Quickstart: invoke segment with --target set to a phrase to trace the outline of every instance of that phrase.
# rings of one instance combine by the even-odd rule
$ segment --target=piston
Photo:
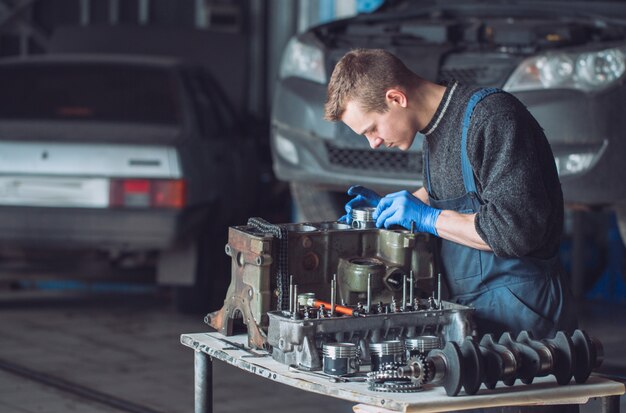
[[[424,336],[417,336],[419,337],[405,339],[405,344],[407,357],[417,356],[420,355],[427,356],[430,351],[438,348],[442,348],[440,337],[429,335]]]
[[[372,228],[376,228],[375,221],[373,218],[373,214],[376,208],[372,207],[362,207],[360,208],[354,208],[351,210],[352,226],[353,228],[357,229]]]
[[[369,347],[371,360],[371,371],[379,371],[382,365],[390,363],[404,363],[406,359],[405,346],[402,340],[391,340],[389,341],[385,341],[378,343],[370,343]]]
[[[327,343],[323,345],[323,372],[326,374],[336,376],[342,376],[351,375],[359,371],[359,366],[357,352],[357,346],[352,343]]]

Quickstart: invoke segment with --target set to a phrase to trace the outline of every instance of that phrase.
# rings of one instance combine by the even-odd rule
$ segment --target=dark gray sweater
[[[563,227],[563,198],[552,151],[542,129],[521,102],[508,93],[498,93],[486,97],[475,107],[468,136],[468,157],[472,167],[479,195],[482,201],[475,225],[478,234],[492,249],[497,256],[549,258],[557,254]],[[455,198],[465,194],[461,170],[461,134],[463,117],[469,98],[477,88],[451,84],[447,89],[441,104],[429,125],[421,132],[425,134],[424,147],[430,150],[431,196],[438,200]]]

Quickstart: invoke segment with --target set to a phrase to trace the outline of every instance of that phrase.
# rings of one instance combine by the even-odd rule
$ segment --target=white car
[[[147,257],[156,265],[158,282],[177,286],[179,309],[203,311],[219,303],[230,279],[228,261],[223,251],[228,225],[243,221],[250,200],[242,199],[241,188],[252,197],[251,184],[246,181],[252,174],[254,157],[247,155],[237,130],[236,117],[219,97],[219,88],[206,71],[170,58],[82,55],[55,55],[1,60],[0,65],[0,244],[10,247],[107,251],[112,259],[130,255]],[[247,165],[247,176],[242,173],[241,164]],[[240,201],[231,205],[232,198]]]

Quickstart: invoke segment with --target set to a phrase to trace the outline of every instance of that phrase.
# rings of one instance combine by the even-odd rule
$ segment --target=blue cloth
[[[545,260],[525,257],[517,258],[505,258],[496,256],[493,252],[474,249],[451,241],[440,239],[440,262],[451,297],[451,301],[476,308],[475,319],[479,334],[493,333],[496,337],[508,330],[515,336],[522,330],[531,331],[536,338],[551,338],[560,330],[572,332],[577,326],[571,294],[562,281],[562,269],[557,256]],[[466,194],[460,198],[438,200],[431,197],[428,201],[433,208],[451,210],[466,214],[477,213],[482,201],[477,191],[472,168],[467,155],[467,137],[473,110],[480,101],[492,93],[498,93],[499,89],[484,89],[475,93],[468,102],[463,123],[461,146],[461,157],[463,178]],[[425,176],[427,191],[431,194],[428,150],[427,146],[424,154],[425,166]]]

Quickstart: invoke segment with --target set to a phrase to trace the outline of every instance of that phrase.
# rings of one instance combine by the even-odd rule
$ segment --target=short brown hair
[[[416,75],[408,69],[402,61],[394,55],[382,49],[356,49],[347,53],[339,60],[332,73],[328,87],[324,119],[331,121],[340,121],[346,105],[349,100],[356,99],[364,111],[382,113],[388,110],[385,99],[385,92],[392,88],[400,88],[406,91],[412,80]]]

